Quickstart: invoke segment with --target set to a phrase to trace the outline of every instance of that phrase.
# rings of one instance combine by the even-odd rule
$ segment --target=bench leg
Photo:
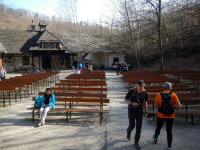
[[[3,105],[5,108],[5,97],[3,97]]]
[[[28,98],[30,95],[30,89],[31,91],[30,86],[28,86],[28,92],[27,90],[28,94]]]
[[[5,102],[4,91],[3,92],[3,105],[5,108]]]
[[[192,113],[191,118],[191,122],[193,126],[194,124],[194,115]]]
[[[102,124],[103,118],[103,113],[101,111],[100,116],[100,126]]]
[[[69,112],[67,110],[66,115],[66,120],[68,123],[69,117]]]
[[[69,116],[71,120],[72,118],[72,112],[69,112]],[[74,102],[70,102],[69,108],[71,109],[72,107],[72,103]]]
[[[8,93],[9,101],[9,105],[11,105],[11,100],[10,95],[11,97],[10,93],[10,89]]]
[[[42,117],[40,115],[40,109],[38,109],[38,118]]]
[[[32,122],[36,121],[35,120],[35,112],[33,108],[32,113]]]
[[[70,112],[70,119],[72,119],[72,112]]]
[[[17,92],[15,90],[15,102],[17,102]]]
[[[188,105],[186,104],[185,108],[186,112],[189,110],[188,109]],[[186,122],[188,119],[188,114],[186,113]]]
[[[153,122],[155,119],[155,114],[152,114]]]
[[[29,90],[31,96],[33,94],[32,87],[32,86],[31,84]]]
[[[20,89],[19,93],[20,91],[20,102],[22,98],[22,92],[21,94],[22,90]]]

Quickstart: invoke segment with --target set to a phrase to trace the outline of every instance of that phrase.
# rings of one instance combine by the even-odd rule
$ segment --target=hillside
[[[43,16],[48,24],[47,29],[64,39],[69,49],[85,52],[106,51],[124,51],[127,55],[127,62],[135,66],[136,62],[133,47],[137,52],[138,57],[142,67],[151,67],[158,68],[159,60],[159,53],[157,45],[156,27],[154,22],[142,23],[139,31],[140,35],[138,35],[137,28],[132,24],[132,34],[138,36],[136,39],[133,35],[133,41],[129,38],[130,32],[125,28],[119,26],[126,24],[126,20],[121,20],[120,25],[118,20],[116,21],[118,24],[114,23],[117,28],[113,26],[104,27],[101,25],[96,24],[80,23],[65,22],[60,19],[56,18],[51,19]],[[163,16],[163,39],[164,61],[164,65],[166,68],[171,67],[175,68],[178,67],[182,68],[189,67],[200,68],[199,59],[200,61],[200,34],[199,30],[200,20],[200,10],[199,12],[200,5],[196,4],[189,6],[185,4],[178,9],[174,6],[169,9]],[[6,7],[0,3],[0,27],[1,33],[8,33],[3,30],[10,32],[22,32],[29,29],[33,19],[36,26],[36,30],[41,17],[39,14],[34,14],[34,18],[29,11],[21,9],[14,9]]]

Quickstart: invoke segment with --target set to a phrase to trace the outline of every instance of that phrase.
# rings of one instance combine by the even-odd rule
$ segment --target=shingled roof
[[[38,50],[37,44],[41,41],[57,41],[64,45],[62,41],[53,34],[50,32],[46,30],[41,32],[41,31],[32,32],[28,31],[23,31],[5,30],[0,30],[0,40],[2,44],[7,50],[8,53],[25,53],[29,51],[30,50]]]
[[[30,51],[39,50],[37,45],[42,41],[57,41],[62,44],[63,48],[61,49],[53,49],[56,50],[67,50],[67,51],[75,53],[81,51],[89,53],[104,52],[109,52],[107,47],[106,49],[106,47],[108,43],[102,38],[101,38],[91,35],[83,33],[79,35],[76,34],[71,32],[55,33],[53,33],[47,30],[41,31],[37,31],[33,32],[29,31],[22,31],[4,30],[0,30],[0,40],[4,46],[7,50],[8,53],[26,53]]]
[[[63,44],[64,43],[60,40],[62,39],[59,39],[56,35],[52,33],[47,30],[45,30],[40,37],[37,42],[38,43],[41,41],[54,41],[52,42],[58,41]]]
[[[31,33],[26,31],[22,31],[6,30],[0,30],[0,40],[4,47],[6,48],[8,53],[18,53],[22,52],[20,50],[26,41],[35,35],[37,33]]]
[[[0,53],[5,52],[6,52],[6,49],[0,41]]]

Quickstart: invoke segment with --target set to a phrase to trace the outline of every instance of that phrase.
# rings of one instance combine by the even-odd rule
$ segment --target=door
[[[45,69],[51,69],[51,55],[43,55],[42,58],[42,68]]]

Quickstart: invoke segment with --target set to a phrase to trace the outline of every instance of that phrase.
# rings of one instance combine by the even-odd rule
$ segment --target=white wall
[[[22,61],[22,57],[14,57],[14,68],[19,68],[23,66]]]
[[[39,57],[34,57],[34,66],[35,68],[39,68]]]
[[[111,67],[113,62],[113,59],[116,57],[120,58],[119,59],[119,61],[123,61],[125,59],[125,55],[124,54],[114,53],[108,53],[108,67]]]
[[[14,57],[14,66],[15,64],[14,68],[18,70],[21,69],[19,70],[24,69],[28,69],[32,68],[32,64],[31,66],[32,62],[32,58],[30,56],[29,58],[29,65],[23,65],[23,59],[22,61],[23,57]]]
[[[87,59],[92,60],[92,63],[95,64],[105,64],[103,65],[107,66],[107,54],[102,52],[103,53],[95,53],[89,54],[84,58]]]
[[[32,68],[32,64],[31,66],[32,62],[31,63],[32,60],[30,56],[29,59],[30,64],[28,65],[23,65],[22,57],[14,57],[12,56],[13,61],[14,62],[10,63],[5,62],[5,66],[7,71],[10,72],[17,70],[29,69]]]
[[[123,61],[125,59],[125,55],[123,54],[113,53],[109,53],[99,52],[101,53],[96,53],[88,54],[85,59],[87,59],[92,60],[93,64],[103,64],[107,67],[111,67],[113,62],[113,58],[118,57],[119,59],[119,61]]]

